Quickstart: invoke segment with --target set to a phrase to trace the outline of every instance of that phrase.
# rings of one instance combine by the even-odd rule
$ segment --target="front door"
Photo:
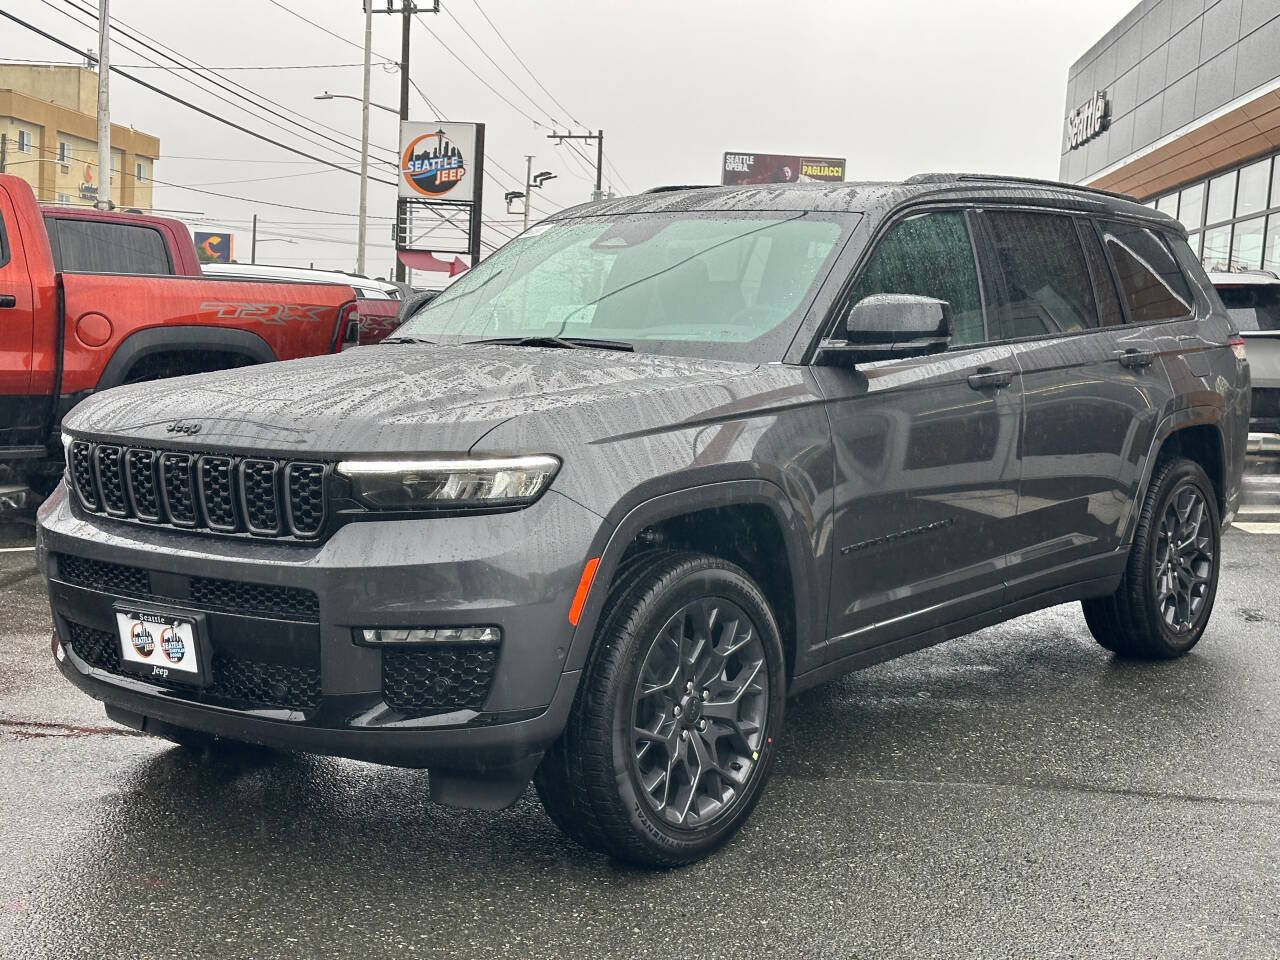
[[[33,375],[34,317],[32,288],[22,238],[18,231],[13,205],[4,187],[0,185],[0,448],[34,444],[44,440],[40,435],[48,397],[43,391],[39,397],[33,396]]]
[[[983,290],[976,262],[969,215],[956,208],[911,215],[890,228],[878,242],[846,303],[848,307],[874,293],[916,294],[948,301],[953,315],[952,349],[934,356],[857,365],[857,369],[818,365],[813,371],[827,400],[835,454],[835,513],[832,526],[833,561],[828,623],[830,660],[911,635],[998,605],[1002,600],[1004,566],[1017,505],[1020,384],[1013,352],[1006,346],[986,343]]]

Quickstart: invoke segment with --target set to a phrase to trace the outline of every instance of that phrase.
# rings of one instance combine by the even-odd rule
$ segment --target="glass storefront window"
[[[1190,233],[1188,236],[1188,243],[1195,255],[1200,258],[1201,250],[1201,244],[1203,237],[1201,233]]]
[[[1230,220],[1233,215],[1237,172],[1233,170],[1210,180],[1208,186],[1208,198],[1206,223],[1210,224]]]
[[[1156,203],[1156,209],[1160,212],[1165,213],[1176,218],[1178,215],[1178,193],[1174,192],[1158,199]]]
[[[1270,184],[1271,160],[1269,158],[1240,168],[1235,215],[1237,217],[1248,216],[1266,209]]]
[[[1264,228],[1265,217],[1258,217],[1254,219],[1235,223],[1231,254],[1231,266],[1232,270],[1260,269],[1262,263]]]
[[[1179,219],[1188,230],[1197,230],[1204,224],[1203,218],[1206,183],[1201,182],[1182,190],[1180,199],[1179,214]]]
[[[1202,261],[1207,271],[1225,271],[1229,269],[1230,259],[1230,242],[1231,230],[1230,226],[1225,226],[1204,231],[1204,235]]]
[[[1264,246],[1263,269],[1280,272],[1280,214],[1273,214],[1268,219],[1268,227]],[[1280,171],[1280,163],[1276,167]]]

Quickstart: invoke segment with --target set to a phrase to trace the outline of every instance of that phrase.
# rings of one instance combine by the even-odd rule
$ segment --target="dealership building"
[[[1060,179],[1131,195],[1181,220],[1190,233],[1192,246],[1210,269],[1266,269],[1280,272],[1280,49],[1280,0],[1143,0],[1069,69],[1060,164]]]

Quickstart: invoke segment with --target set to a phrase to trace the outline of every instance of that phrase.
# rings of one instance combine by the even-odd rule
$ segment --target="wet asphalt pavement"
[[[197,756],[106,722],[99,705],[60,680],[49,653],[47,602],[29,550],[0,555],[0,957],[756,957],[1277,957],[1280,948],[1280,513],[1261,510],[1228,536],[1215,613],[1205,638],[1188,658],[1156,665],[1117,661],[1089,637],[1076,604],[1054,608],[854,675],[792,702],[775,777],[745,831],[718,856],[681,872],[649,873],[621,867],[563,840],[529,792],[512,810],[487,814],[436,807],[426,799],[426,774],[321,758],[281,756],[247,749]],[[0,523],[0,551],[30,545],[31,526]]]

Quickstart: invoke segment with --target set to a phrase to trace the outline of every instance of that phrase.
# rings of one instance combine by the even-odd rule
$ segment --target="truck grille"
[[[314,710],[322,696],[319,666],[310,667],[257,661],[220,654],[215,650],[210,671],[210,684],[194,696],[199,698],[258,708],[282,708],[300,711]],[[123,674],[119,649],[119,638],[111,633],[68,622],[69,645],[78,657],[95,668],[117,675]],[[146,682],[183,689],[180,685],[149,677]]]
[[[68,460],[72,487],[82,508],[92,513],[171,527],[270,538],[316,539],[323,531],[327,517],[325,488],[328,469],[324,463],[162,451],[77,440],[72,442]]]
[[[382,656],[382,679],[384,700],[389,706],[410,716],[420,716],[465,709],[481,710],[488,696],[495,674],[499,650],[493,646],[459,646],[422,650],[401,651],[385,650]]]
[[[314,592],[300,588],[203,577],[189,577],[186,596],[173,596],[155,590],[152,585],[150,572],[145,569],[65,554],[57,554],[57,579],[76,586],[139,600],[176,603],[215,611],[305,622],[319,622],[318,597]]]

